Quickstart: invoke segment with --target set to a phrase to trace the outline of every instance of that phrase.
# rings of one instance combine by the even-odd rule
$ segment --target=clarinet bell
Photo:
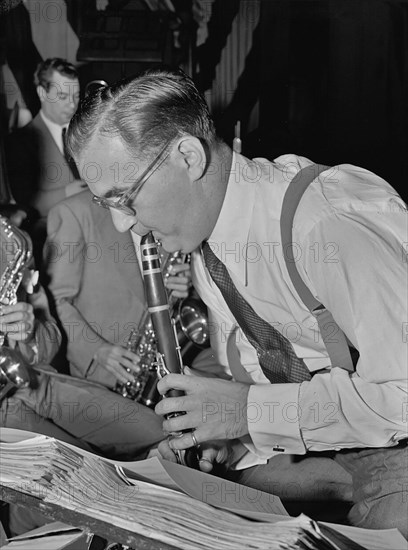
[[[199,469],[199,458],[198,449],[195,447],[191,447],[193,448],[186,449],[184,456],[184,462],[186,466],[192,469],[200,470]]]

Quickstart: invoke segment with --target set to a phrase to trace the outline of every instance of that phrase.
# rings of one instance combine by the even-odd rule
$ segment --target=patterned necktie
[[[73,159],[69,154],[66,148],[66,132],[67,130],[64,126],[62,129],[62,136],[63,150],[64,156],[66,160],[75,179],[79,180],[81,178],[78,170],[74,160]]]
[[[297,357],[289,340],[271,325],[259,317],[252,307],[239,293],[231,279],[225,266],[213,252],[206,241],[203,245],[203,253],[206,265],[213,280],[220,290],[229,308],[251,344],[256,349],[261,367],[266,377],[273,383],[300,382],[311,379],[311,375],[302,359]]]

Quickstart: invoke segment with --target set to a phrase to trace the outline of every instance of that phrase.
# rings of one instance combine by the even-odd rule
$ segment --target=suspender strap
[[[309,184],[318,177],[320,173],[331,168],[327,166],[314,164],[300,170],[290,183],[284,197],[281,214],[281,236],[283,251],[287,269],[292,282],[297,292],[307,307],[316,318],[320,331],[333,367],[339,367],[354,373],[354,368],[346,338],[330,312],[315,298],[303,281],[297,269],[294,255],[292,230],[295,213],[301,199]]]

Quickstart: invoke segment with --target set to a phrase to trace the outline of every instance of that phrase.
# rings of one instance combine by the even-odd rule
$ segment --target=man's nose
[[[130,216],[119,211],[113,208],[110,208],[110,211],[114,226],[120,232],[125,232],[131,229],[136,222],[136,216]]]

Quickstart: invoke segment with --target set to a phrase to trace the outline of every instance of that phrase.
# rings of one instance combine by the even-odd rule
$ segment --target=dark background
[[[245,63],[232,89],[224,90],[226,99],[210,105],[219,133],[231,144],[236,121],[240,120],[244,155],[273,158],[283,153],[292,152],[324,164],[353,163],[372,170],[388,180],[407,201],[408,193],[408,0],[211,0],[198,2],[204,11],[211,7],[211,16],[207,22],[208,35],[204,43],[196,44],[197,20],[195,13],[197,6],[193,0],[173,0],[176,11],[172,13],[159,1],[159,10],[154,13],[144,1],[111,0],[105,12],[95,11],[95,0],[66,0],[68,21],[81,41],[77,54],[83,91],[88,81],[99,77],[109,82],[162,62],[185,68],[205,94],[232,84],[216,70],[226,49],[232,50],[224,72],[233,71],[234,46],[231,42],[233,22],[238,20],[242,37],[250,27],[252,47],[245,54]],[[3,0],[0,18],[1,61],[9,64],[24,96],[28,108],[35,114],[38,105],[31,74],[40,56],[31,38],[29,17],[22,2]],[[260,10],[259,22],[253,26],[255,7]],[[174,46],[173,33],[178,32],[178,45]],[[2,121],[8,117],[2,102]],[[235,38],[235,49],[242,49],[239,40]]]
[[[407,201],[408,193],[408,7],[407,1],[373,0],[264,0],[261,4],[261,20],[255,32],[254,47],[247,59],[246,66],[231,104],[222,112],[216,114],[220,130],[230,141],[234,118],[243,118],[245,152],[250,156],[265,156],[270,158],[285,152],[293,152],[323,164],[352,163],[372,170],[388,180]],[[259,126],[246,137],[245,133],[245,119],[241,113],[248,113],[250,105],[259,97]]]

